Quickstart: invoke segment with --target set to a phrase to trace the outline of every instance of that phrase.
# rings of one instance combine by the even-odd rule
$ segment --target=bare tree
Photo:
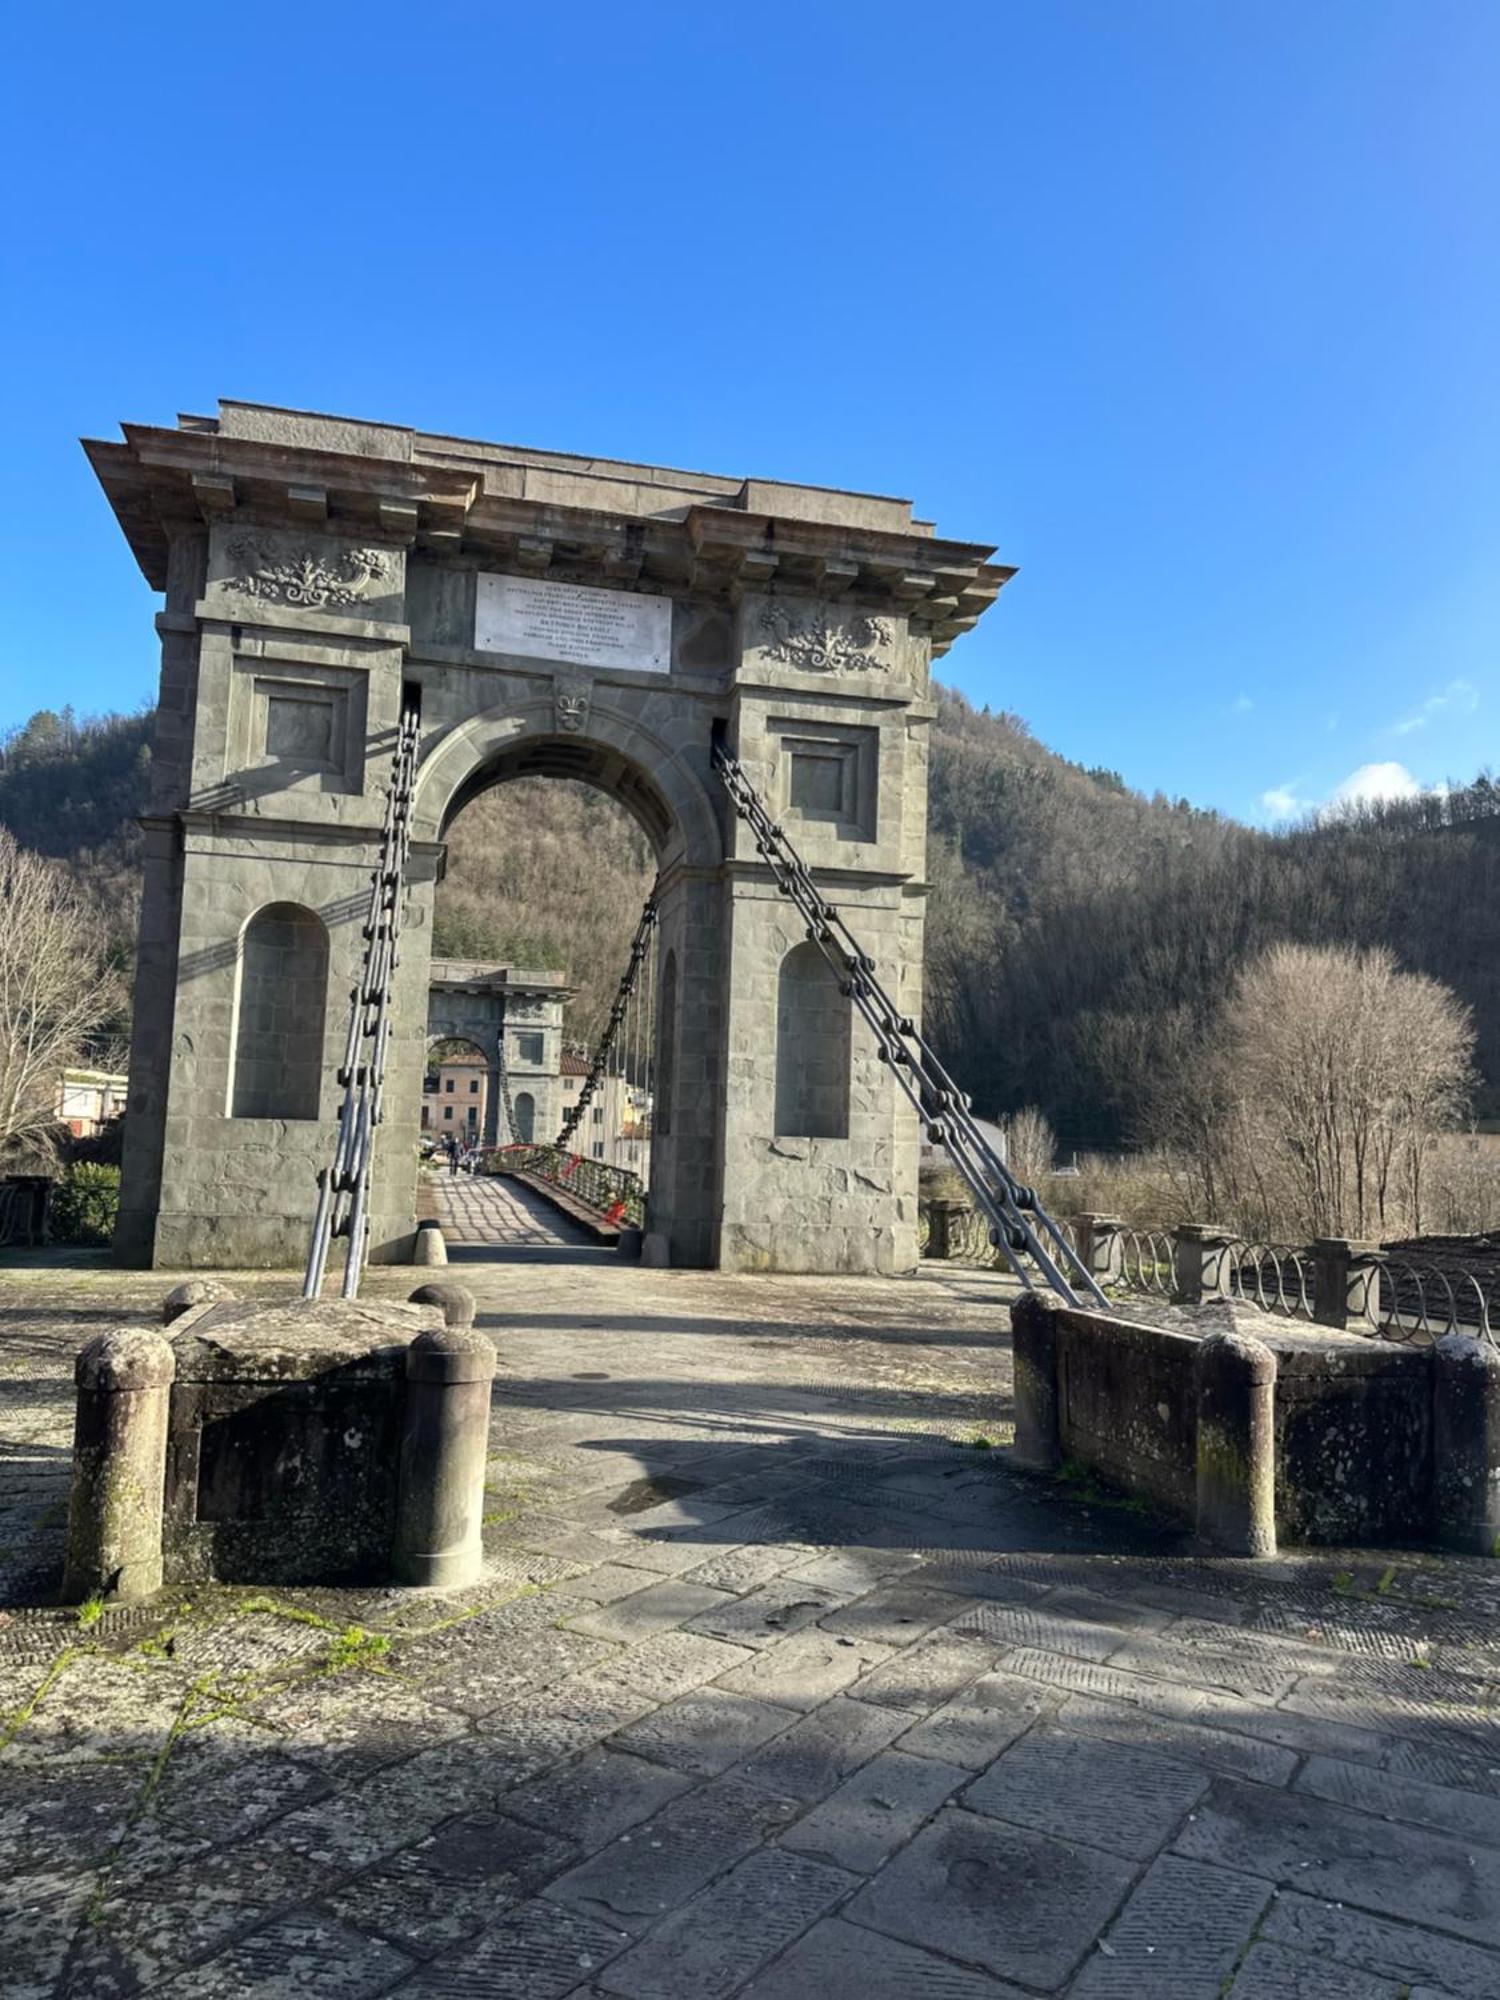
[[[0,827],[0,1153],[39,1140],[56,1121],[61,1071],[88,1053],[91,1039],[109,1019],[118,998],[106,969],[99,928],[76,896],[65,868],[19,846],[12,834]]]
[[[1390,951],[1277,944],[1242,972],[1208,1033],[1198,1064],[1164,1094],[1169,1101],[1157,1128],[1162,1136],[1192,1130],[1202,1161],[1205,1197],[1220,1220],[1258,1235],[1380,1235],[1423,1228],[1427,1167],[1437,1138],[1461,1118],[1473,1081],[1474,1030],[1468,1011],[1438,981],[1401,971]]]
[[[1019,1181],[1033,1187],[1052,1172],[1056,1147],[1055,1134],[1046,1116],[1032,1105],[1012,1114],[1006,1125],[1007,1165]]]

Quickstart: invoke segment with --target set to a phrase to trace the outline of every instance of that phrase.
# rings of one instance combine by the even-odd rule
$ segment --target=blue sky
[[[9,32],[3,111],[7,165],[2,727],[42,704],[134,708],[155,688],[154,609],[74,440],[240,396],[568,449],[909,494],[946,534],[991,541],[1022,573],[940,670],[976,701],[1014,710],[1064,755],[1118,768],[1131,783],[1260,820],[1354,790],[1435,784],[1495,762],[1500,689],[1500,5],[1494,0],[1041,0],[1025,5],[570,6],[169,7],[28,9]]]

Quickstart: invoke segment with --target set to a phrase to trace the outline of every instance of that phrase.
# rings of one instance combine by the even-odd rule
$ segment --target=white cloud
[[[1457,677],[1448,683],[1444,689],[1424,701],[1419,708],[1393,725],[1390,733],[1398,737],[1408,735],[1427,727],[1432,718],[1448,713],[1459,715],[1475,713],[1479,705],[1479,693],[1471,681]]]
[[[1283,820],[1296,817],[1306,810],[1306,803],[1298,798],[1292,784],[1270,788],[1261,794],[1259,803],[1264,814],[1274,820]]]
[[[1419,795],[1421,788],[1404,765],[1397,761],[1389,760],[1362,765],[1332,790],[1326,806],[1336,811],[1339,807],[1413,798]]]

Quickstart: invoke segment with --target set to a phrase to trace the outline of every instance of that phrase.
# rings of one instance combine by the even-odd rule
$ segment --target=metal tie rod
[[[807,866],[780,827],[771,818],[738,761],[717,733],[712,746],[713,761],[739,818],[746,822],[779,890],[796,904],[806,923],[807,933],[839,978],[841,991],[853,1002],[875,1037],[878,1053],[922,1121],[933,1144],[942,1144],[989,1224],[992,1242],[1010,1252],[1017,1275],[1027,1289],[1035,1288],[1020,1255],[1030,1255],[1050,1287],[1069,1304],[1078,1305],[1080,1291],[1096,1304],[1108,1303],[1093,1276],[1033,1190],[1018,1182],[978,1129],[971,1106],[911,1017],[901,1014],[876,976],[874,960],[863,950],[836,909],[821,895]]]

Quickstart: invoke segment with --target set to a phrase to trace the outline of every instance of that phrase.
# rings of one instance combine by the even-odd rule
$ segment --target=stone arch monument
[[[421,749],[408,921],[393,998],[395,1033],[372,1197],[372,1255],[399,1260],[412,1241],[433,901],[448,823],[487,787],[528,773],[583,779],[619,798],[649,834],[660,871],[659,1085],[646,1249],[653,1261],[741,1270],[891,1272],[915,1261],[916,1128],[867,1035],[800,960],[782,972],[804,935],[721,793],[709,750],[717,728],[908,1010],[920,1013],[929,661],[976,622],[1010,574],[985,547],[942,540],[900,499],[549,453],[230,401],[218,413],[85,446],[148,583],[165,596],[118,1253],[125,1262],[180,1266],[298,1264],[338,1100],[336,1075],[392,745],[403,702],[420,701]],[[309,1081],[307,1049],[321,1034],[321,1081]]]

